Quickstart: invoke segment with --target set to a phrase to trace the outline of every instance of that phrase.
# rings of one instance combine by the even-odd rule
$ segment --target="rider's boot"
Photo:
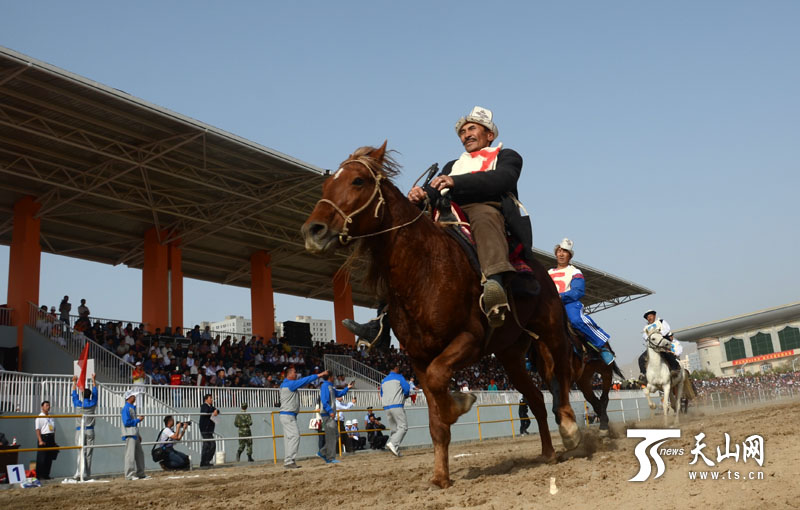
[[[501,327],[505,319],[505,313],[509,311],[508,299],[503,284],[503,273],[489,276],[483,284],[483,292],[481,296],[481,305],[483,310],[486,315],[490,325],[493,328]]]
[[[601,358],[606,365],[611,365],[615,360],[615,356],[606,345],[600,348],[599,354]]]
[[[358,323],[351,319],[345,319],[341,322],[346,328],[357,336],[367,341],[372,344],[378,339],[385,327],[388,327],[387,321],[384,319],[388,318],[386,313],[382,313],[377,317],[363,324]]]

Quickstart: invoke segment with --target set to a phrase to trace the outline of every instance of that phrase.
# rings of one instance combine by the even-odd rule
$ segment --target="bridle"
[[[378,218],[379,213],[381,208],[385,203],[381,188],[381,181],[386,177],[378,171],[377,173],[361,158],[347,160],[341,164],[340,170],[348,163],[358,163],[362,165],[369,171],[375,182],[375,186],[369,199],[360,207],[351,213],[347,214],[331,200],[323,198],[319,200],[316,205],[323,203],[330,205],[343,219],[343,227],[338,236],[340,244],[347,245],[352,240],[375,236],[405,227],[413,223],[423,215],[426,209],[424,207],[415,218],[401,225],[394,226],[380,231],[356,236],[352,236],[348,234],[349,227],[352,222],[353,218],[368,208],[373,201],[377,196],[377,202],[374,213],[374,218]]]
[[[658,335],[662,338],[657,342],[653,340],[655,333],[648,336],[647,342],[649,347],[658,352],[665,351],[669,350],[668,344],[669,340],[665,339],[667,338],[662,335]]]

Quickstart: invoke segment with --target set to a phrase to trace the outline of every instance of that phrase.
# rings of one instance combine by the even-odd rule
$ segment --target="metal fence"
[[[34,329],[70,354],[74,359],[78,359],[85,345],[89,343],[89,358],[95,359],[95,372],[105,381],[118,383],[131,382],[134,367],[121,358],[74,329],[75,322],[79,317],[71,316],[68,324],[58,320],[56,316],[38,309],[35,304],[29,302],[29,311],[27,325]],[[93,321],[117,323],[121,321],[109,319],[89,318]],[[146,379],[150,381],[150,376],[146,374]]]
[[[376,386],[380,385],[381,382],[387,375],[365,364],[358,361],[351,356],[347,355],[337,355],[325,354],[324,359],[325,369],[346,377],[358,377]]]
[[[39,414],[41,401],[49,400],[53,414],[64,414],[74,411],[71,395],[72,386],[71,375],[31,374],[15,372],[0,371],[0,413],[16,413]],[[190,421],[190,413],[183,412],[168,404],[159,398],[164,394],[153,390],[170,387],[148,385],[116,384],[98,384],[98,405],[96,411],[96,415],[107,415],[103,418],[113,427],[122,427],[121,410],[125,403],[123,394],[132,389],[138,391],[136,405],[138,414],[146,416],[159,416],[174,415],[176,422]],[[198,425],[188,428],[187,440],[202,440]],[[199,407],[200,400],[190,402],[186,407]],[[200,442],[189,443],[199,454]],[[224,451],[224,441],[218,441],[217,445],[218,451]]]
[[[13,309],[8,307],[0,307],[0,326],[9,326],[12,324],[13,314]]]

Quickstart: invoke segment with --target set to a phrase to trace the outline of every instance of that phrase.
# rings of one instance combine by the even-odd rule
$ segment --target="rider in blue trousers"
[[[568,318],[573,328],[580,332],[592,346],[596,348],[604,362],[610,365],[615,359],[607,344],[611,336],[598,326],[593,319],[583,313],[583,304],[579,301],[585,295],[585,282],[582,272],[577,268],[569,263],[574,254],[572,241],[566,238],[554,249],[557,262],[557,267],[549,270],[548,272],[557,288],[565,307]]]

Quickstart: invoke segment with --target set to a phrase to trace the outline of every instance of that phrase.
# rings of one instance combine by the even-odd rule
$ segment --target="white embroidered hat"
[[[574,256],[574,252],[573,248],[574,244],[570,239],[564,238],[559,244],[554,247],[554,254],[560,248],[564,250],[569,252],[572,258]]]
[[[475,106],[469,115],[465,117],[461,117],[457,122],[455,126],[455,130],[457,135],[464,124],[472,122],[483,126],[490,130],[494,135],[496,139],[498,135],[498,127],[492,122],[493,115],[491,110],[479,106]]]

